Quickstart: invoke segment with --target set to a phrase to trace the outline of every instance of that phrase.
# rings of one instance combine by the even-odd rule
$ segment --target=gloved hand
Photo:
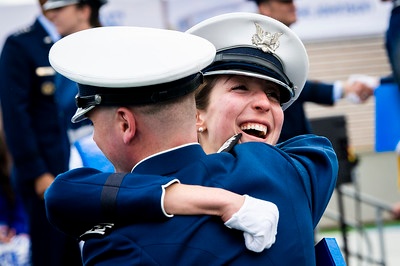
[[[254,198],[247,195],[245,195],[245,201],[243,205],[229,220],[225,222],[225,226],[235,229],[243,231],[246,248],[255,252],[260,252],[271,247],[275,243],[279,216],[279,211],[277,207],[274,203]]]

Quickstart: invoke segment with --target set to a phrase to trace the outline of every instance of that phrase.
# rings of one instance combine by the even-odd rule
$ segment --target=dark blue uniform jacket
[[[334,104],[334,88],[333,84],[329,84],[313,81],[307,81],[298,99],[289,107],[284,111],[284,121],[282,131],[280,136],[279,141],[280,142],[287,140],[295,136],[313,133],[308,119],[305,112],[304,105],[307,102],[313,102],[319,104],[330,106]]]
[[[294,138],[275,147],[261,143],[247,143],[236,145],[230,154],[226,152],[207,156],[199,145],[189,145],[146,159],[134,168],[133,173],[126,175],[120,186],[116,201],[114,225],[106,234],[86,234],[86,240],[83,250],[83,258],[86,265],[302,265],[309,266],[315,264],[314,243],[314,229],[321,217],[329,201],[335,186],[338,168],[337,158],[330,143],[326,138],[309,135]],[[160,200],[164,185],[177,177],[183,183],[219,187],[239,193],[274,202],[279,208],[280,216],[276,243],[269,249],[261,253],[255,253],[246,249],[242,232],[225,227],[219,217],[209,216],[176,216],[166,221],[156,217],[163,217]],[[66,233],[78,235],[93,222],[109,222],[113,220],[102,212],[100,201],[104,183],[109,175],[90,168],[83,168],[70,171],[57,177],[45,195],[48,215],[51,222]],[[137,223],[126,224],[135,219]],[[149,222],[149,217],[155,221]]]

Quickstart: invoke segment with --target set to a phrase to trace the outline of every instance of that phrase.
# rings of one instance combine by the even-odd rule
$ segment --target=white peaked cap
[[[215,56],[215,46],[206,40],[190,34],[169,30],[150,28],[122,26],[113,27],[100,27],[82,31],[66,36],[54,44],[49,53],[49,59],[53,68],[62,75],[78,83],[79,90],[77,98],[78,111],[72,119],[74,123],[86,118],[83,116],[97,105],[107,105],[112,106],[149,104],[168,100],[182,96],[194,90],[203,81],[200,71],[212,62]]]
[[[306,50],[303,44],[297,35],[290,29],[279,21],[263,15],[252,13],[238,12],[240,13],[229,13],[211,18],[199,23],[186,32],[205,38],[214,44],[217,50],[217,55],[213,64],[203,70],[204,75],[233,74],[251,76],[272,81],[281,86],[281,102],[283,110],[290,106],[298,97],[305,84],[307,78],[309,67],[309,62]]]

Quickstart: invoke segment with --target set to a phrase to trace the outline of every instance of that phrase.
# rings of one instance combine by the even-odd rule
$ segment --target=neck
[[[139,132],[132,144],[131,149],[127,152],[130,152],[130,160],[128,165],[129,169],[124,169],[130,171],[132,168],[141,161],[155,154],[184,145],[192,143],[197,143],[197,137],[196,128],[194,124],[193,126],[189,127],[176,129],[172,131],[167,130],[163,132]]]

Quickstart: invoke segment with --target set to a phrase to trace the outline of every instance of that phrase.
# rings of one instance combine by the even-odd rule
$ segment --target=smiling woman
[[[247,13],[236,13],[235,16],[223,15],[202,22],[187,31],[190,33],[202,37],[212,42],[217,47],[217,54],[213,63],[204,70],[205,82],[196,92],[197,117],[198,137],[199,142],[207,153],[215,153],[228,138],[237,133],[243,133],[240,142],[255,141],[275,145],[279,138],[282,129],[283,119],[283,111],[297,99],[304,85],[308,70],[308,58],[304,47],[298,37],[280,22],[274,21],[270,23],[257,16],[253,20],[249,20]]]
[[[241,142],[255,141],[264,142],[272,145],[276,144],[280,134],[283,122],[283,111],[281,105],[281,90],[277,84],[266,80],[252,77],[237,75],[211,75],[205,77],[205,81],[202,86],[198,89],[196,94],[197,112],[197,119],[198,133],[199,142],[207,153],[211,153],[216,152],[225,141],[231,136],[238,133],[242,133]]]

